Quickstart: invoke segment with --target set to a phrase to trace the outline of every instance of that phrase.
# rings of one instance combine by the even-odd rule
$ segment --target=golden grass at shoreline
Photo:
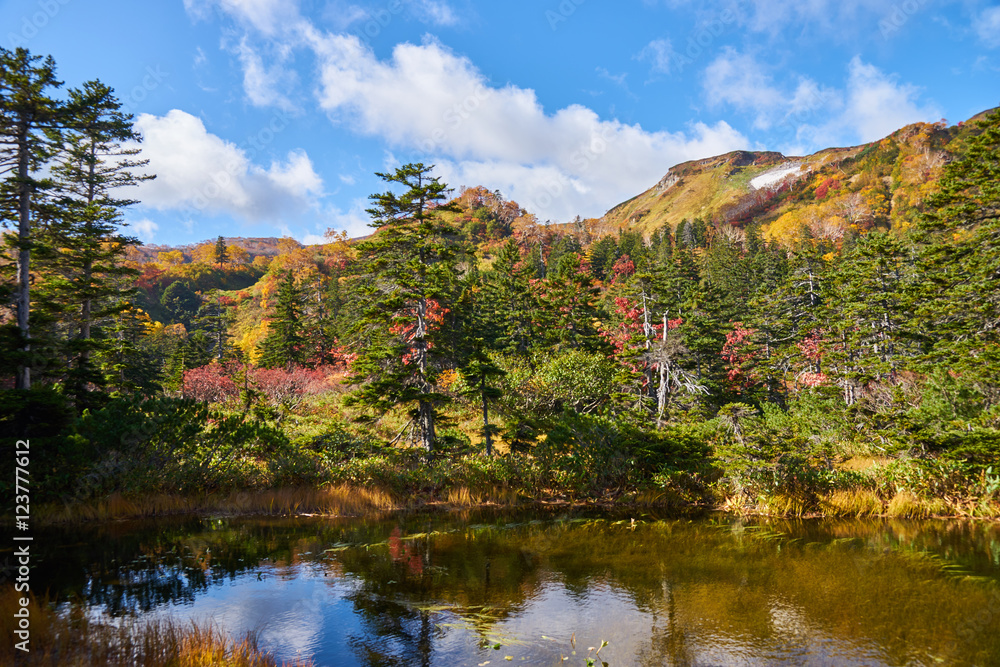
[[[406,504],[398,500],[390,493],[377,489],[341,485],[321,488],[295,487],[261,491],[241,491],[223,495],[187,496],[175,494],[163,494],[129,497],[116,493],[105,498],[80,502],[43,505],[36,510],[34,518],[38,522],[44,524],[114,520],[205,513],[276,515],[313,514],[338,515],[358,515],[405,508]]]
[[[251,635],[236,639],[228,637],[216,627],[167,620],[147,621],[128,619],[114,625],[98,622],[89,618],[80,607],[74,606],[66,613],[58,613],[47,600],[29,596],[30,640],[28,652],[18,650],[14,613],[21,609],[20,600],[23,594],[15,592],[14,587],[4,587],[0,593],[0,607],[2,634],[0,641],[0,664],[30,667],[82,667],[91,665],[105,667],[296,667],[311,667],[312,661],[281,662],[259,649],[256,637]]]

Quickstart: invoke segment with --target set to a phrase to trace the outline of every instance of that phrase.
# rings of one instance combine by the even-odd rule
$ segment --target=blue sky
[[[569,0],[485,2],[454,0],[3,0],[0,7],[0,44],[54,57],[68,87],[96,77],[113,87],[135,117],[155,179],[133,193],[143,202],[126,213],[132,232],[151,244],[185,244],[219,236],[289,236],[316,243],[328,227],[365,235],[367,195],[386,188],[374,174],[414,160],[437,165],[437,173],[454,188],[482,184],[514,199],[544,221],[596,216],[653,185],[675,163],[743,148],[799,154],[876,140],[907,123],[945,118],[953,123],[1000,104],[1000,5],[974,0],[635,0],[631,1]]]

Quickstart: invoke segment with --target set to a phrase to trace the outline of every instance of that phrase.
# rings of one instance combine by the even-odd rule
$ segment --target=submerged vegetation
[[[598,220],[544,226],[515,202],[480,186],[453,196],[428,165],[412,164],[381,175],[391,189],[372,196],[373,235],[357,242],[331,231],[326,244],[306,247],[286,238],[266,249],[220,238],[193,249],[150,254],[118,231],[126,201],[110,193],[142,179],[132,122],[110,90],[94,81],[58,100],[53,62],[3,50],[2,86],[20,93],[0,109],[0,130],[20,127],[32,141],[4,144],[4,223],[12,223],[2,267],[0,437],[29,439],[35,503],[47,519],[120,517],[196,510],[279,513],[357,513],[425,503],[626,502],[795,515],[1000,516],[1000,293],[996,169],[1000,156],[1000,112],[960,127],[920,124],[859,150],[826,152],[796,172],[773,155],[741,153],[679,167],[657,188],[661,195],[702,201],[707,215],[674,220],[643,195]],[[783,180],[763,189],[775,164]],[[8,493],[13,474],[4,474],[0,490]]]

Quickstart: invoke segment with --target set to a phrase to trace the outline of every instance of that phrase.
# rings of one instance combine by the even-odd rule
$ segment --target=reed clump
[[[836,490],[826,495],[821,499],[820,506],[824,514],[828,516],[861,518],[877,516],[883,513],[884,507],[882,501],[876,493],[868,489],[858,489]]]
[[[259,648],[256,637],[251,634],[239,639],[231,639],[216,627],[162,620],[150,622],[128,619],[114,625],[92,620],[79,606],[59,614],[47,600],[29,595],[30,635],[29,653],[17,649],[16,621],[13,614],[21,608],[19,600],[23,595],[7,587],[0,595],[2,638],[0,642],[0,664],[30,667],[81,667],[95,665],[110,667],[228,667],[307,667],[313,665],[311,661],[280,662]]]
[[[920,498],[910,491],[900,491],[889,502],[886,513],[891,517],[896,518],[922,519],[929,517],[931,513],[927,503],[923,502]]]

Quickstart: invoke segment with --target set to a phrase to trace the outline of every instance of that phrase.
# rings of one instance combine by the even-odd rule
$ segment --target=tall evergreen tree
[[[303,330],[302,312],[303,306],[301,289],[296,283],[293,272],[287,271],[279,286],[275,311],[269,320],[267,337],[260,343],[260,365],[267,368],[290,367],[296,364],[304,364],[307,358],[306,340]]]
[[[69,308],[67,352],[69,357],[68,391],[79,399],[89,386],[99,385],[98,375],[90,357],[100,341],[93,334],[92,327],[112,315],[111,305],[120,295],[121,278],[139,274],[124,265],[125,250],[138,240],[120,234],[122,209],[137,202],[115,196],[121,188],[135,186],[154,177],[135,173],[149,162],[135,159],[140,149],[124,145],[138,143],[142,138],[134,131],[132,117],[124,113],[111,88],[94,80],[78,90],[71,90],[68,105],[74,119],[72,127],[64,133],[65,147],[52,170],[56,188],[39,212],[46,223],[41,233],[46,239],[46,252],[39,260],[50,269],[49,276],[59,276],[55,287],[60,293],[60,301]],[[46,289],[44,279],[39,289]]]
[[[49,95],[63,84],[56,79],[54,59],[30,55],[26,49],[20,48],[13,52],[0,48],[0,174],[9,174],[3,182],[3,220],[17,220],[16,253],[16,313],[19,338],[17,355],[19,359],[15,381],[17,389],[31,389],[31,339],[30,322],[31,256],[35,241],[32,225],[33,204],[37,194],[51,186],[50,179],[36,177],[44,164],[62,148],[61,132],[68,119],[65,105]]]
[[[230,259],[230,255],[224,237],[220,235],[217,239],[214,250],[214,257],[215,263],[219,265],[220,268],[229,263]]]
[[[440,369],[450,362],[450,348],[453,338],[439,326],[458,292],[457,232],[441,219],[440,213],[458,209],[446,203],[448,188],[431,174],[432,167],[419,164],[406,164],[394,172],[377,174],[386,182],[403,186],[405,190],[401,195],[390,191],[370,196],[374,206],[368,210],[378,231],[356,249],[362,265],[363,292],[365,311],[355,330],[362,350],[352,366],[353,381],[362,385],[352,396],[351,402],[380,410],[402,405],[413,405],[412,415],[422,447],[429,451],[435,447],[437,411],[449,398],[435,387]]]
[[[967,151],[963,157],[945,166],[940,182],[940,191],[928,197],[925,203],[927,212],[920,225],[924,245],[919,258],[920,278],[913,293],[918,319],[930,361],[954,369],[995,375],[1000,367],[1000,220],[1000,111],[995,111],[979,123],[976,135],[969,139]]]

